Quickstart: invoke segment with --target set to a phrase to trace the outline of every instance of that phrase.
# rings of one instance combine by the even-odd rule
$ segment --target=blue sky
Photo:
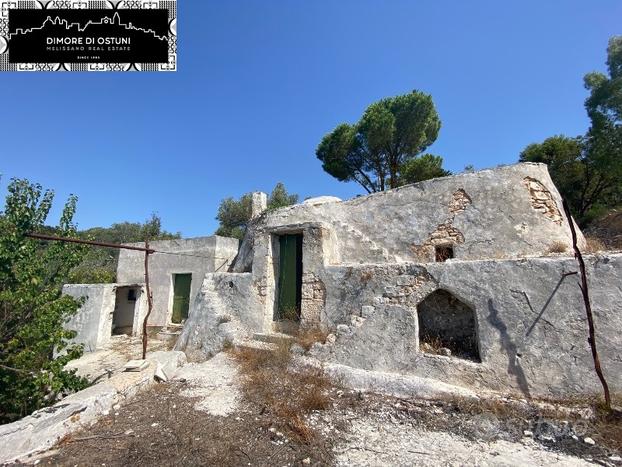
[[[378,99],[419,89],[432,95],[442,121],[439,137],[429,151],[443,156],[448,169],[459,172],[468,163],[480,168],[515,162],[523,146],[555,134],[579,135],[587,129],[582,76],[592,70],[604,70],[608,37],[622,33],[622,4],[617,0],[428,1],[300,0],[179,0],[179,72],[167,74],[0,73],[2,95],[0,165],[0,195],[4,198],[9,177],[25,177],[56,190],[55,224],[62,200],[71,192],[80,196],[76,219],[81,229],[124,221],[143,221],[154,211],[162,217],[164,228],[191,236],[212,234],[218,224],[214,219],[220,199],[253,190],[270,190],[278,180],[303,197],[329,194],[347,198],[363,192],[357,185],[339,182],[323,172],[314,152],[322,136],[342,122],[355,122],[368,105]]]

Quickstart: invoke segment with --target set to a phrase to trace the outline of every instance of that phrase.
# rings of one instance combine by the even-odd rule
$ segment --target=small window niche
[[[422,352],[456,357],[481,363],[476,328],[476,317],[473,309],[445,290],[437,290],[426,297],[417,307],[419,330],[419,348]]]
[[[127,300],[130,302],[136,302],[137,300],[137,290],[133,288],[129,288],[128,291]]]
[[[453,246],[449,244],[439,245],[435,246],[435,262],[444,262],[450,259],[454,258],[454,253]]]

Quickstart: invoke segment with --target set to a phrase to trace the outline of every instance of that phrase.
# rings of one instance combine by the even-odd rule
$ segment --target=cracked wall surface
[[[301,326],[304,328],[321,327],[321,317],[324,310],[326,297],[326,289],[322,280],[313,273],[304,273],[302,279],[301,318]]]
[[[241,256],[231,267],[234,272],[248,271],[254,257],[255,230],[272,229],[287,225],[314,223],[323,225],[332,237],[329,264],[370,264],[418,261],[435,262],[434,245],[453,244],[455,259],[472,260],[491,258],[515,258],[543,255],[555,241],[564,244],[570,249],[571,239],[564,215],[554,206],[561,206],[561,199],[544,164],[522,163],[487,170],[434,179],[395,189],[343,201],[332,200],[318,204],[301,204],[264,213],[251,223],[251,232],[240,245]],[[525,178],[536,181],[537,188],[533,195],[525,186]],[[538,210],[534,206],[534,199],[538,200]],[[579,243],[585,241],[580,234]]]

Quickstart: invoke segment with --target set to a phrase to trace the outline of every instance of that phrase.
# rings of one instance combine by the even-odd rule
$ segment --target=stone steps
[[[236,348],[241,349],[246,349],[262,351],[274,351],[278,350],[278,345],[273,343],[264,342],[255,340],[244,340],[246,341],[237,342],[235,345]]]
[[[294,337],[288,334],[272,332],[273,333],[255,333],[252,338],[256,341],[273,344],[292,343],[295,341]]]
[[[390,254],[387,249],[379,245],[364,234],[351,226],[345,223],[338,221],[337,223],[342,231],[345,231],[350,238],[354,238],[358,244],[357,246],[368,251],[374,259],[380,262],[393,262],[397,261],[397,258]]]

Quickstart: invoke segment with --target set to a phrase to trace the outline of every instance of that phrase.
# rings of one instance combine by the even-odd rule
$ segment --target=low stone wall
[[[418,376],[476,389],[518,393],[528,396],[563,396],[600,391],[587,339],[588,331],[584,306],[576,275],[564,275],[578,270],[574,257],[559,255],[539,258],[469,261],[450,260],[443,263],[413,263],[328,266],[317,269],[302,299],[317,301],[321,325],[333,333],[325,345],[315,344],[311,354],[324,361],[362,369]],[[266,321],[266,297],[261,293],[265,285],[252,283],[252,273],[207,275],[198,309],[193,311],[178,344],[179,349],[199,348],[209,355],[219,351],[226,341],[233,342],[248,338],[254,331],[270,332],[271,321]],[[586,255],[591,296],[597,331],[597,342],[602,364],[612,390],[622,392],[622,254]],[[437,321],[427,326],[450,333],[467,325],[473,329],[474,352],[471,356],[433,354],[421,344],[418,308],[434,309],[426,299],[436,293],[441,297],[435,306],[451,306],[443,320],[460,319],[456,326]],[[455,331],[456,339],[469,337]]]
[[[68,284],[63,287],[63,293],[84,301],[77,314],[72,317],[65,325],[66,329],[74,330],[78,333],[73,342],[84,344],[85,351],[93,351],[103,346],[109,342],[111,335],[112,322],[116,296],[116,284]]]

